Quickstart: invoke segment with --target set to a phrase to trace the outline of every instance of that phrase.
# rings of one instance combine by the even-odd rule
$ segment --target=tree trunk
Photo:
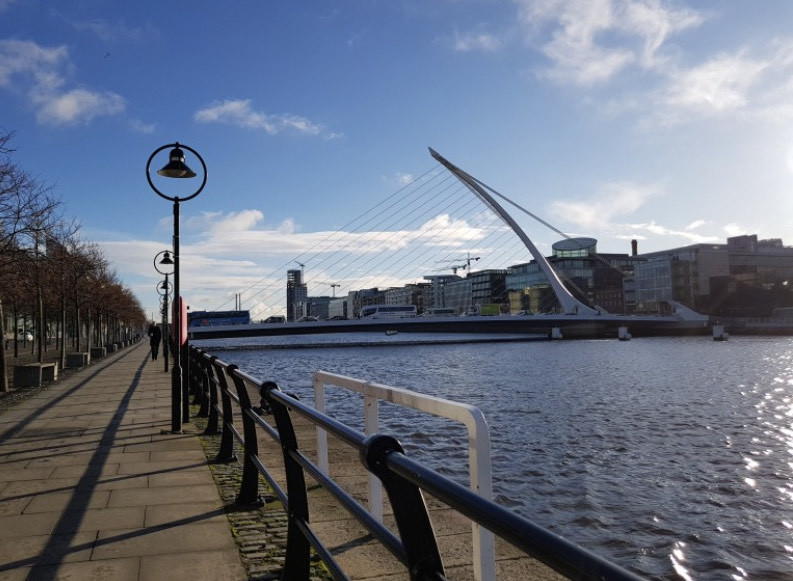
[[[66,364],[66,335],[67,317],[66,300],[64,294],[61,301],[61,321],[60,325],[61,329],[60,334],[60,368],[65,370]]]
[[[37,331],[36,335],[39,337],[34,337],[34,343],[37,338],[38,340],[37,352],[38,362],[41,363],[44,361],[44,343],[46,338],[44,326],[43,297],[42,296],[41,287],[38,285],[37,294],[37,302],[38,312]]]
[[[0,392],[7,393],[9,390],[6,355],[5,342],[5,316],[3,310],[2,300],[0,298],[0,329],[3,335],[3,345],[2,354],[0,354]]]

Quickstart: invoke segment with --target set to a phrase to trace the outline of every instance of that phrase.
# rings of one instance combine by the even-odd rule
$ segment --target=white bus
[[[417,316],[417,309],[415,305],[372,305],[362,307],[360,314],[360,318],[374,319],[379,318],[408,318]]]
[[[457,309],[455,308],[435,307],[424,310],[423,316],[457,316]]]

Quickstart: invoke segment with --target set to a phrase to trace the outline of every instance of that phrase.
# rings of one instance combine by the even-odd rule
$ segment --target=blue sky
[[[628,252],[630,238],[645,252],[750,233],[793,243],[793,2],[621,0],[434,0],[257,2],[137,2],[0,0],[0,127],[15,132],[16,162],[51,186],[82,225],[85,238],[100,243],[119,274],[150,311],[156,303],[152,257],[171,242],[172,206],[152,193],[145,178],[146,159],[159,146],[179,140],[199,151],[210,168],[206,190],[182,206],[183,291],[191,305],[212,309],[327,233],[436,165],[426,150],[431,146],[453,162],[567,233],[597,238],[602,252]],[[548,250],[558,235],[525,225],[539,247]]]

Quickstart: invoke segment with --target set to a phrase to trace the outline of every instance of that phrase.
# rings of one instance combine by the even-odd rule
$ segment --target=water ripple
[[[579,341],[368,348],[213,352],[262,379],[272,379],[310,401],[312,370],[321,369],[477,405],[485,413],[492,434],[494,499],[548,528],[654,580],[793,579],[793,342],[790,338],[734,337],[728,342],[715,342],[705,338],[636,339],[627,346],[610,341]],[[467,433],[405,411],[390,411],[382,426],[396,433],[408,451],[458,480],[467,479]],[[335,394],[332,412],[353,426],[362,425],[362,400]]]

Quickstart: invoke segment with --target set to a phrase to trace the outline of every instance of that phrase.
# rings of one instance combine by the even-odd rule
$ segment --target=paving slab
[[[183,434],[171,434],[170,374],[163,372],[162,363],[150,361],[148,346],[140,343],[106,356],[0,414],[0,576],[1,580],[29,579],[49,581],[60,579],[154,581],[179,577],[193,581],[212,580],[240,581],[247,579],[223,504],[213,479],[197,433],[186,422]]]

